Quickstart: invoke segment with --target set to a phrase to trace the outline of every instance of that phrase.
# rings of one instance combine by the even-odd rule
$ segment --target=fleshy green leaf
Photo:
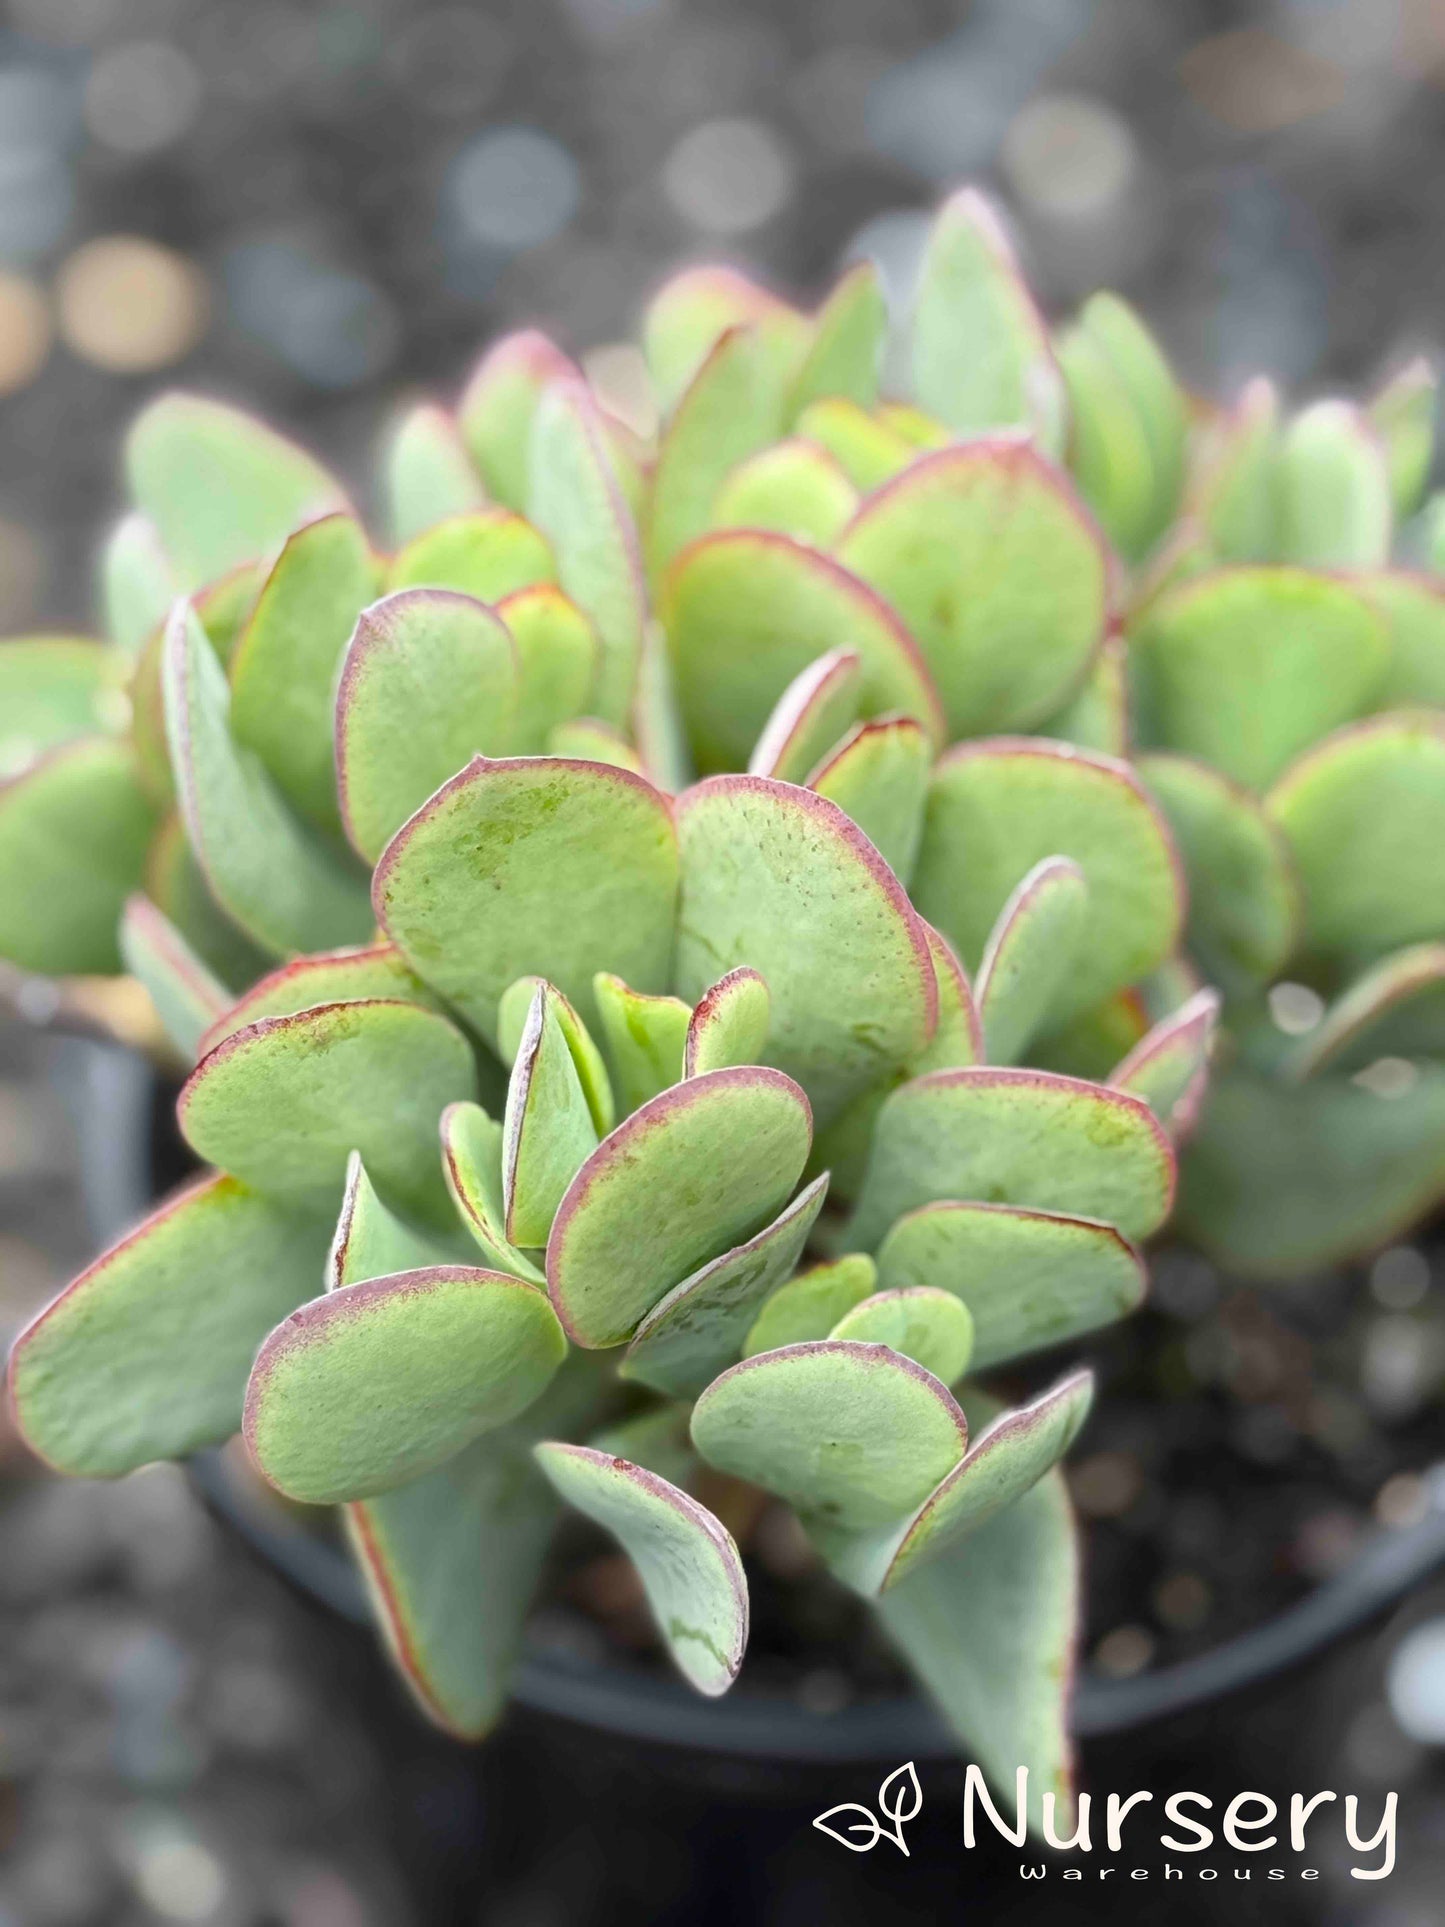
[[[1127,547],[1137,555],[1148,550],[1167,526],[1177,509],[1182,482],[1188,426],[1186,401],[1161,350],[1134,310],[1116,295],[1098,292],[1085,302],[1080,312],[1077,331],[1101,357],[1142,436],[1147,453],[1151,501],[1129,522]],[[1076,450],[1080,427],[1079,394],[1070,380],[1070,397]],[[1069,372],[1068,357],[1061,351],[1066,376]]]
[[[794,420],[809,403],[828,397],[843,396],[864,407],[872,407],[877,399],[880,365],[888,330],[888,310],[878,270],[871,261],[855,264],[842,277],[817,313],[813,336],[788,396],[787,419]]]
[[[998,1415],[910,1517],[862,1535],[823,1534],[823,1548],[836,1574],[865,1595],[885,1594],[1021,1500],[1064,1457],[1087,1417],[1095,1385],[1090,1372],[1076,1372],[1054,1384],[1030,1404]]]
[[[728,330],[711,349],[681,399],[661,439],[653,480],[646,548],[653,576],[658,577],[681,548],[708,528],[715,500],[727,475],[738,464],[778,439],[783,427],[786,375],[766,334],[748,327]]]
[[[1437,935],[1445,892],[1445,719],[1422,712],[1385,717],[1342,731],[1295,764],[1265,800],[1267,808],[1290,845],[1304,894],[1306,941],[1312,950],[1373,955]]]
[[[1130,721],[1128,707],[1128,651],[1122,635],[1112,634],[1106,637],[1087,677],[1073,697],[1044,723],[1037,725],[1035,733],[1107,755],[1125,759],[1130,749]]]
[[[1214,548],[1225,561],[1251,562],[1272,560],[1276,552],[1277,532],[1276,474],[1278,445],[1279,399],[1272,382],[1259,377],[1246,385],[1235,404],[1215,423],[1206,437],[1193,487],[1191,508]]]
[[[1139,1306],[1146,1287],[1145,1269],[1136,1249],[1113,1227],[1096,1220],[993,1203],[940,1202],[926,1205],[897,1219],[877,1253],[878,1279],[885,1290],[934,1285],[954,1292],[969,1307],[974,1325],[973,1369],[979,1371],[1075,1337],[1122,1318]]]
[[[1188,910],[1183,943],[1208,978],[1232,996],[1242,996],[1279,976],[1294,947],[1300,926],[1300,893],[1284,837],[1252,794],[1200,763],[1182,757],[1155,754],[1139,758],[1138,770],[1169,822],[1188,878]]]
[[[614,1099],[604,1058],[573,1006],[555,986],[546,984],[547,1002],[565,1038],[598,1138],[611,1131],[616,1118]],[[498,1022],[500,1055],[504,1064],[513,1065],[522,1044],[535,992],[546,980],[528,975],[510,986],[500,1001]]]
[[[1075,968],[1087,924],[1088,887],[1081,867],[1067,857],[1047,857],[1024,876],[1001,911],[985,947],[978,974],[977,997],[989,1061],[1000,1065],[1016,1062],[1032,1037],[1046,1022],[1060,988]]]
[[[1065,480],[1026,441],[983,439],[925,456],[867,500],[837,546],[838,560],[886,598],[909,630],[933,673],[944,703],[951,737],[1027,727],[1053,714],[1082,679],[1103,639],[1110,600],[1105,546]]]
[[[324,1004],[381,999],[406,1002],[437,1009],[436,1000],[408,966],[394,945],[378,944],[315,954],[291,960],[262,976],[240,997],[229,1003],[201,1040],[202,1056],[236,1031],[263,1018],[295,1013]]]
[[[1445,709],[1445,585],[1427,576],[1409,575],[1400,571],[1369,576],[1359,586],[1389,623],[1393,647],[1389,670],[1376,700],[1385,708],[1418,704]]]
[[[542,1469],[562,1497],[617,1538],[637,1567],[653,1616],[676,1664],[696,1690],[713,1697],[728,1690],[740,1667],[748,1636],[748,1593],[743,1568],[732,1537],[710,1511],[673,1484],[630,1462],[583,1446],[547,1441],[534,1449]]]
[[[1380,388],[1368,407],[1368,423],[1383,443],[1387,460],[1393,508],[1397,517],[1406,518],[1418,508],[1427,486],[1434,453],[1434,429],[1438,384],[1436,371],[1425,357],[1416,357]]]
[[[154,525],[143,515],[131,512],[120,519],[103,547],[100,570],[100,586],[105,628],[110,639],[134,658],[163,622],[180,588]]]
[[[812,1268],[781,1284],[765,1300],[746,1337],[742,1350],[744,1358],[810,1341],[825,1340],[844,1314],[875,1292],[878,1277],[873,1259],[857,1252]]]
[[[392,562],[385,587],[392,591],[408,588],[441,588],[454,590],[490,604],[535,584],[555,581],[555,563],[544,537],[520,516],[506,509],[491,509],[454,517],[431,528],[400,550]]]
[[[1196,993],[1186,1003],[1151,1029],[1109,1076],[1110,1086],[1141,1097],[1175,1138],[1192,1129],[1208,1081],[1209,1061],[1220,1008],[1219,994],[1207,988]]]
[[[984,1061],[984,1036],[972,987],[951,945],[936,929],[925,923],[923,927],[929,949],[939,997],[939,1020],[933,1038],[910,1062],[911,1073],[964,1067]]]
[[[1325,1077],[1297,1089],[1235,1069],[1217,1077],[1185,1163],[1180,1221],[1190,1239],[1235,1274],[1255,1280],[1299,1275],[1376,1249],[1403,1234],[1445,1198],[1445,1069],[1426,1064],[1384,1094],[1343,1078]]]
[[[1326,1071],[1349,1075],[1385,1058],[1445,1057],[1445,942],[1417,944],[1395,953],[1367,971],[1330,1007],[1316,1027],[1301,1039],[1289,1062],[1289,1075],[1300,1082]]]
[[[254,417],[212,400],[183,392],[170,392],[148,405],[132,424],[124,452],[127,477],[138,508],[151,520],[184,588],[190,591],[276,548],[302,523],[348,506],[339,484],[310,454]]]
[[[809,345],[809,324],[798,311],[740,273],[726,267],[708,266],[685,270],[670,279],[651,302],[643,323],[645,352],[661,410],[667,414],[677,404],[725,333],[742,328],[754,329],[782,376],[802,359]]]
[[[828,1334],[833,1341],[878,1342],[921,1365],[947,1386],[956,1383],[968,1366],[973,1348],[973,1322],[960,1296],[933,1285],[880,1290],[848,1310]]]
[[[273,958],[251,941],[220,907],[190,849],[180,819],[174,813],[163,820],[153,836],[145,858],[144,891],[181,934],[189,946],[222,982],[234,989],[248,985],[272,966]]]
[[[88,1477],[114,1477],[156,1460],[181,1456],[228,1437],[240,1424],[244,1386],[257,1346],[271,1326],[321,1282],[328,1232],[324,1219],[296,1217],[229,1178],[211,1175],[175,1194],[125,1238],[89,1266],[19,1337],[11,1357],[10,1380],[16,1423],[31,1449],[57,1470]]]
[[[600,967],[647,991],[661,991],[669,980],[677,884],[677,845],[667,799],[633,774],[591,763],[550,759],[497,761],[478,758],[427,802],[389,844],[377,867],[373,890],[377,918],[419,972],[487,1036],[495,1037],[498,1000],[507,986],[526,973],[543,976],[564,992],[590,1029],[597,1014],[592,979]]]
[[[795,1188],[812,1142],[807,1101],[796,1085],[775,1070],[742,1066],[689,1080],[667,1089],[620,1124],[577,1173],[555,1216],[547,1249],[547,1289],[570,1337],[590,1349],[621,1343],[664,1295],[708,1260],[755,1235],[774,1218]]]
[[[539,1286],[545,1283],[543,1271],[509,1242],[505,1229],[505,1206],[502,1180],[503,1128],[476,1103],[464,1102],[449,1104],[441,1117],[441,1138],[444,1174],[451,1197],[463,1222],[491,1267]]]
[[[387,1208],[371,1183],[359,1153],[353,1152],[348,1161],[341,1207],[325,1266],[324,1288],[327,1292],[399,1272],[427,1268],[452,1261],[456,1252],[433,1237],[425,1235]]]
[[[839,397],[815,401],[803,410],[796,424],[797,433],[831,457],[856,489],[867,495],[909,466],[918,454],[918,443],[877,414],[872,414],[851,400]]]
[[[476,468],[453,419],[437,405],[422,403],[410,408],[394,427],[385,455],[384,478],[389,523],[394,544],[404,545],[440,521],[482,508],[486,495]]]
[[[141,884],[149,842],[159,813],[140,785],[135,758],[126,744],[98,736],[59,747],[19,776],[0,784],[0,954],[24,969],[52,974],[116,972],[121,966],[117,932],[124,902]]]
[[[926,1046],[937,1025],[937,990],[926,938],[902,888],[864,836],[835,806],[805,790],[753,776],[712,778],[680,797],[676,811],[683,864],[675,976],[679,994],[694,1002],[719,973],[745,963],[763,974],[773,999],[768,1058],[803,1085],[823,1122]]]
[[[599,972],[594,980],[594,994],[606,1048],[624,1111],[633,1111],[684,1076],[684,1053],[691,1015],[690,1007],[675,996],[638,993],[613,973]]]
[[[598,1138],[590,1107],[558,1014],[559,994],[548,985],[539,983],[534,992],[511,1074],[504,1125],[502,1179],[507,1235],[515,1246],[544,1247],[558,1205],[577,1170],[597,1146]]]
[[[1174,1159],[1167,1138],[1146,1104],[1131,1095],[1060,1075],[1024,1069],[976,1068],[932,1073],[894,1091],[879,1115],[872,1158],[849,1238],[863,1249],[873,1249],[903,1213],[944,1198],[1016,1204],[1103,1220],[1133,1239],[1146,1238],[1165,1221],[1174,1198]]]
[[[649,1407],[602,1427],[585,1441],[593,1450],[629,1460],[676,1485],[687,1487],[696,1475],[699,1463],[689,1435],[690,1406],[675,1402]]]
[[[912,328],[912,366],[915,391],[922,407],[965,437],[1012,426],[1027,429],[1050,455],[1063,448],[1066,414],[1064,384],[1049,342],[1048,331],[1028,289],[1002,221],[991,203],[972,188],[951,196],[937,215],[923,260]]]
[[[1153,454],[1140,412],[1104,345],[1080,324],[1060,336],[1056,353],[1067,388],[1069,420],[1068,462],[1083,496],[1120,552],[1135,561],[1147,553],[1159,529],[1161,509],[1167,521],[1168,501],[1158,490]]]
[[[750,774],[801,785],[857,720],[861,682],[861,660],[857,654],[838,648],[818,657],[799,673],[781,695],[759,737],[748,763]]]
[[[336,773],[347,834],[358,852],[373,863],[398,828],[475,755],[506,754],[512,743],[518,690],[516,653],[510,632],[494,612],[472,597],[450,591],[417,589],[390,594],[361,613],[346,651],[335,702]]]
[[[650,1310],[639,1324],[621,1368],[622,1377],[638,1380],[676,1399],[695,1399],[720,1371],[736,1360],[761,1301],[793,1272],[824,1201],[828,1182],[826,1173],[801,1192],[769,1226],[745,1243],[727,1251],[678,1284]]]
[[[49,750],[95,734],[115,734],[128,718],[122,685],[130,664],[121,652],[82,638],[46,636],[0,641],[0,779],[17,776]]]
[[[964,1415],[945,1387],[918,1365],[881,1345],[827,1341],[795,1345],[749,1358],[719,1376],[697,1401],[692,1417],[692,1440],[709,1464],[787,1500],[809,1521],[856,1531],[884,1524],[917,1507],[962,1456],[968,1440]]]
[[[918,718],[935,742],[942,741],[943,719],[930,675],[902,623],[879,597],[830,559],[774,533],[736,530],[704,537],[679,558],[662,591],[662,612],[682,711],[693,753],[704,772],[743,766],[773,707],[790,683],[816,658],[834,649],[856,653],[864,667],[860,703],[865,717],[896,710]]]
[[[876,1603],[884,1629],[1006,1802],[1022,1765],[1030,1769],[1029,1817],[1037,1833],[1042,1793],[1052,1790],[1059,1803],[1058,1826],[1067,1827],[1072,1803],[1072,1755],[1069,1734],[1069,1706],[1079,1625],[1080,1569],[1072,1517],[1062,1475],[1055,1471],[969,1537],[914,1572]],[[970,1399],[970,1411],[981,1428],[998,1409],[982,1399]]]
[[[333,1199],[342,1184],[350,1151],[357,1149],[386,1198],[430,1221],[450,1221],[437,1146],[437,1121],[447,1104],[473,1095],[475,1079],[470,1048],[445,1017],[410,1004],[378,1000],[325,1005],[256,1022],[226,1038],[199,1065],[180,1094],[178,1116],[183,1133],[198,1155],[271,1197],[300,1201]]]
[[[177,929],[149,899],[138,892],[127,899],[119,930],[119,949],[126,969],[146,987],[167,1034],[183,1055],[194,1058],[203,1033],[222,1016],[231,1001],[229,993],[191,949]]]
[[[831,545],[854,515],[859,505],[858,491],[833,456],[810,441],[797,439],[775,443],[737,466],[724,483],[714,503],[709,525],[713,529],[748,527],[775,532],[795,540],[825,547]]]
[[[1277,778],[1290,760],[1325,732],[1360,714],[1375,697],[1388,667],[1389,647],[1385,624],[1359,592],[1343,582],[1289,568],[1221,570],[1188,583],[1152,605],[1133,641],[1148,741],[1194,756],[1243,785],[1262,790]]]
[[[583,713],[590,699],[597,670],[599,644],[592,622],[552,584],[538,584],[501,599],[495,610],[513,636],[517,659],[518,689],[514,726],[515,753],[529,756],[544,751],[555,727]]]
[[[627,720],[635,688],[648,602],[639,535],[610,451],[601,414],[584,383],[555,383],[540,400],[532,430],[528,514],[552,544],[560,587],[592,618],[603,649],[591,704],[597,716],[617,727]]]
[[[577,366],[541,333],[531,329],[504,337],[487,353],[469,380],[458,407],[458,424],[465,443],[491,495],[514,510],[525,506],[529,484],[528,463],[533,422],[543,392],[554,379],[576,379]]]
[[[715,1070],[758,1062],[766,1045],[771,1021],[771,997],[765,979],[756,971],[745,966],[733,969],[703,993],[689,1019],[683,1054],[683,1077],[694,1077]]]
[[[910,717],[896,717],[859,724],[811,774],[807,786],[842,809],[870,840],[897,877],[906,884],[910,880],[921,834],[931,761],[930,745],[924,729]]]
[[[166,720],[180,806],[189,841],[220,904],[248,934],[277,954],[367,940],[373,926],[364,886],[303,829],[288,812],[275,785],[256,757],[233,743],[229,727],[229,694],[222,671],[189,605],[177,604],[167,631],[164,665]]]
[[[1276,552],[1280,560],[1319,568],[1373,568],[1383,565],[1389,554],[1392,520],[1392,484],[1385,446],[1359,408],[1339,400],[1323,400],[1302,411],[1289,425],[1281,438],[1276,479],[1277,517]]]
[[[957,746],[935,769],[912,889],[919,911],[953,943],[966,966],[978,965],[991,930],[1017,882],[1046,857],[1065,856],[1079,864],[1088,888],[1087,916],[1076,966],[1055,994],[1048,1019],[1054,1030],[1151,970],[1176,948],[1183,913],[1182,884],[1175,853],[1163,820],[1130,770],[1116,761],[1040,740],[1001,739]]]
[[[268,578],[230,661],[231,729],[237,744],[257,754],[287,801],[309,820],[334,833],[340,832],[333,739],[334,696],[338,667],[359,614],[375,593],[378,571],[363,530],[353,517],[337,514],[307,525],[288,540]]]
[[[247,1388],[244,1433],[252,1458],[265,1477],[285,1495],[308,1504],[372,1497],[433,1470],[484,1434],[518,1416],[544,1391],[566,1352],[565,1338],[544,1296],[528,1285],[504,1274],[455,1266],[439,1266],[376,1278],[329,1292],[289,1315],[262,1344]]]
[[[617,728],[594,717],[578,717],[556,725],[549,734],[546,748],[548,755],[597,762],[643,775],[642,759]]]

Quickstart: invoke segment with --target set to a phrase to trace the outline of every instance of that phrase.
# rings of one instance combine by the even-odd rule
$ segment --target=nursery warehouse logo
[[[1349,1867],[1353,1879],[1372,1882],[1388,1877],[1395,1865],[1398,1794],[1388,1792],[1375,1830],[1367,1833],[1358,1796],[1346,1794],[1341,1808],[1334,1790],[1292,1795],[1286,1810],[1262,1792],[1240,1791],[1222,1809],[1205,1794],[1181,1790],[1162,1797],[1146,1789],[1123,1795],[1112,1793],[1097,1807],[1090,1793],[1079,1794],[1071,1832],[1062,1832],[1056,1794],[1045,1790],[1039,1806],[1042,1839],[1051,1847],[1071,1854],[1121,1857],[1062,1867],[1048,1860],[1021,1860],[1019,1871],[1023,1880],[1159,1879],[1318,1880],[1319,1868],[1306,1863],[1330,1823],[1342,1821],[1345,1844],[1363,1863]],[[867,1852],[886,1839],[908,1856],[903,1827],[921,1812],[924,1798],[913,1762],[908,1762],[887,1776],[878,1789],[877,1809],[851,1802],[835,1806],[812,1821],[817,1828],[853,1852]],[[1028,1845],[1029,1768],[1018,1768],[1011,1818],[996,1806],[977,1766],[967,1768],[963,1807],[964,1847],[974,1849],[985,1823],[1021,1851]],[[1277,1861],[1292,1856],[1292,1865],[1262,1865],[1246,1860],[1224,1869],[1183,1859],[1209,1851],[1218,1841],[1240,1856],[1274,1852]],[[1181,1865],[1130,1866],[1125,1824],[1135,1809],[1155,1808],[1131,1824],[1132,1845],[1181,1857]]]

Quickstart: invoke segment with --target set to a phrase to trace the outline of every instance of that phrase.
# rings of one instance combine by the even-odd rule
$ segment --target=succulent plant
[[[402,418],[385,454],[391,551],[378,551],[337,483],[304,451],[229,407],[171,395],[141,414],[126,455],[133,506],[104,555],[108,644],[41,638],[0,648],[10,783],[0,796],[0,949],[31,970],[134,972],[193,1068],[179,1100],[182,1132],[210,1172],[89,1269],[18,1341],[11,1386],[25,1436],[59,1468],[105,1476],[243,1433],[259,1471],[295,1501],[340,1504],[400,1667],[436,1718],[471,1734],[495,1717],[560,1496],[622,1540],[680,1670],[709,1693],[733,1679],[747,1629],[738,1549],[695,1492],[699,1464],[793,1506],[827,1571],[862,1595],[990,1772],[1063,1788],[1077,1562],[1058,1464],[1088,1409],[1086,1373],[1009,1410],[971,1380],[1127,1313],[1144,1289],[1139,1247],[1167,1218],[1182,1140],[1191,1230],[1227,1258],[1279,1271],[1380,1236],[1445,1186],[1441,1012],[1442,612],[1438,590],[1384,553],[1429,467],[1428,381],[1412,369],[1365,413],[1320,403],[1280,429],[1266,389],[1215,415],[1187,399],[1133,311],[1104,295],[1051,337],[992,209],[969,191],[941,211],[900,345],[871,267],[853,268],[812,316],[727,270],[689,270],[653,301],[643,335],[662,427],[646,440],[610,413],[559,348],[529,332],[491,349],[452,414],[426,403]],[[1275,1020],[1314,989],[1341,1001],[1296,1043]],[[1227,1001],[1221,1089],[1200,1112],[1219,994]]]

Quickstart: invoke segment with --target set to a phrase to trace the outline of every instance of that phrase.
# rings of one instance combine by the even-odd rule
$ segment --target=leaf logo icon
[[[922,1807],[922,1792],[913,1761],[909,1761],[888,1775],[879,1787],[877,1798],[882,1820],[870,1808],[855,1802],[841,1803],[813,1820],[812,1824],[852,1852],[869,1852],[881,1838],[887,1838],[908,1858],[909,1850],[903,1837],[902,1827],[917,1816]],[[853,1816],[841,1825],[835,1823],[844,1815]]]

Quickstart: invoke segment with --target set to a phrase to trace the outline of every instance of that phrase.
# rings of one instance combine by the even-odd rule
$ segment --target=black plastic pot
[[[514,1698],[534,1711],[584,1725],[612,1737],[736,1759],[840,1765],[938,1759],[956,1755],[958,1745],[930,1704],[915,1696],[860,1703],[825,1713],[739,1688],[720,1701],[703,1700],[678,1683],[535,1648],[523,1658],[514,1683]],[[1344,1569],[1296,1605],[1196,1658],[1122,1681],[1084,1674],[1075,1700],[1074,1729],[1082,1736],[1118,1733],[1185,1712],[1261,1684],[1321,1655],[1333,1644],[1402,1601],[1416,1584],[1445,1562],[1445,1464],[1430,1475],[1431,1506],[1419,1523],[1375,1534]],[[154,1194],[151,1125],[156,1098],[155,1076],[146,1062],[128,1052],[90,1041],[70,1040],[59,1067],[78,1131],[85,1208],[94,1240],[108,1243],[142,1214]],[[263,1517],[240,1495],[219,1453],[203,1453],[191,1462],[191,1475],[210,1507],[301,1594],[354,1625],[370,1625],[370,1614],[360,1578],[342,1550],[296,1526]]]

